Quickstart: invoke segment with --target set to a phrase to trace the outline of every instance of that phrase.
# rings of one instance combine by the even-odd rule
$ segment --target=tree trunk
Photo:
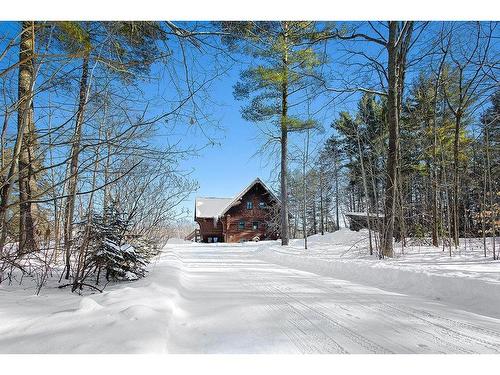
[[[482,199],[480,207],[481,227],[483,243],[484,256],[486,259],[487,255],[486,231],[485,215],[486,207],[487,183],[487,175],[486,168],[483,167],[483,186]]]
[[[307,195],[306,172],[306,168],[308,160],[309,138],[309,130],[307,130],[307,133],[304,157],[303,162],[303,225],[304,243],[304,247],[307,251],[307,217],[306,213],[307,201]]]
[[[397,49],[396,44],[397,40],[398,26],[397,22],[391,21],[389,24],[388,59],[388,92],[387,103],[388,117],[389,139],[386,172],[385,205],[384,211],[385,215],[384,220],[384,233],[382,247],[383,256],[389,257],[393,257],[393,244],[394,224],[396,193],[396,179],[397,157],[397,152],[399,140],[399,132],[398,93]]]
[[[459,158],[460,136],[461,110],[459,109],[456,114],[455,118],[454,141],[453,155],[454,159],[453,187],[452,225],[453,231],[453,236],[455,248],[458,248],[459,244],[459,212],[458,214],[459,206]]]
[[[432,219],[432,244],[437,247],[439,246],[438,229],[438,214],[437,210],[438,202],[438,178],[437,167],[438,163],[437,156],[437,109],[438,91],[440,83],[442,70],[445,60],[446,53],[442,59],[439,67],[434,88],[433,106],[432,131],[433,136],[432,153],[431,180],[431,203],[432,207],[431,211]]]
[[[325,230],[324,221],[324,212],[323,193],[323,179],[322,174],[324,173],[320,173],[320,227],[321,235],[324,235]]]
[[[336,210],[336,226],[335,230],[339,230],[340,228],[339,215],[339,185],[338,181],[339,177],[338,172],[338,166],[337,155],[335,155],[334,163],[335,175],[335,190]]]
[[[80,150],[81,137],[85,106],[87,101],[88,81],[88,71],[89,59],[87,54],[83,59],[82,72],[80,84],[79,99],[79,103],[77,113],[74,133],[72,143],[70,163],[69,168],[68,191],[65,207],[64,220],[64,237],[66,260],[66,270],[65,279],[69,279],[70,269],[71,246],[72,242],[73,221],[76,192],[78,177],[78,162]]]
[[[32,91],[34,76],[31,76],[30,88],[23,97],[19,97],[18,102],[18,125],[16,138],[13,150],[12,158],[6,178],[3,182],[0,194],[0,223],[2,227],[0,237],[0,251],[3,250],[7,237],[7,209],[14,178],[18,168],[20,154],[23,146],[23,138],[30,120],[33,97]],[[33,31],[28,22],[22,22],[22,29],[20,49],[20,59],[25,59],[26,44],[30,45],[32,38],[30,35]],[[23,78],[30,75],[30,69],[21,64],[20,67],[20,77],[21,75],[21,68],[23,68]],[[26,63],[30,62],[26,59]]]
[[[36,142],[35,135],[33,105],[33,85],[35,72],[34,67],[34,47],[35,34],[33,21],[23,21],[20,46],[19,61],[23,61],[19,66],[18,91],[18,132],[22,129],[22,138],[18,164],[19,176],[18,180],[19,188],[20,215],[19,228],[19,253],[22,253],[34,251],[36,247],[35,240],[35,232],[33,216],[33,205],[32,201],[36,183],[34,174],[35,150]]]
[[[315,195],[313,195],[312,200],[312,209],[313,227],[313,234],[317,234],[317,220],[316,203],[316,199]]]
[[[375,166],[371,155],[368,156],[369,160],[371,178],[371,182],[373,191],[373,203],[371,206],[377,216],[375,221],[376,225],[376,230],[374,230],[375,249],[380,258],[380,251],[379,247],[381,230],[380,225],[380,220],[378,216],[380,211],[379,207],[377,190],[376,177]],[[378,233],[378,239],[377,236],[377,231]]]
[[[365,196],[365,206],[367,213],[367,222],[369,241],[369,247],[370,255],[373,255],[372,234],[371,226],[370,207],[367,184],[363,158],[361,146],[358,129],[356,127],[356,135],[359,155],[362,174],[363,185]]]
[[[485,123],[484,135],[485,137],[486,171],[488,187],[489,197],[489,207],[491,214],[491,219],[492,241],[492,247],[493,259],[495,260],[497,259],[496,250],[496,210],[494,204],[494,195],[495,193],[492,185],[491,170],[490,152],[489,129],[489,124]]]
[[[284,80],[282,84],[282,101],[281,132],[281,210],[281,242],[282,246],[287,246],[289,243],[289,228],[288,205],[287,171],[287,157],[288,135],[287,119],[288,103],[288,83],[287,79],[288,71],[288,54],[286,48],[283,57]],[[287,40],[287,24],[285,21],[283,25],[284,30],[283,39],[286,46]]]

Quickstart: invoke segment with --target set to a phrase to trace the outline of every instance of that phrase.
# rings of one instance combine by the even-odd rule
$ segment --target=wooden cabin
[[[278,238],[278,234],[268,228],[268,222],[275,205],[280,204],[279,200],[267,186],[258,178],[257,178],[239,194],[234,198],[197,197],[195,201],[195,220],[199,226],[199,238],[201,242],[213,243],[216,242],[235,242],[269,240],[273,240]]]

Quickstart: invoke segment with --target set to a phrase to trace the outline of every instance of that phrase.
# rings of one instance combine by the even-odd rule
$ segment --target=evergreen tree
[[[87,221],[79,223],[77,239],[74,245],[79,255],[76,261],[76,266],[75,278],[72,284],[74,291],[90,285],[85,281],[97,271],[95,282],[99,284],[101,272],[105,272],[105,280],[136,280],[145,276],[146,272],[146,267],[152,257],[158,254],[158,250],[154,242],[146,238],[138,237],[134,238],[129,232],[131,224],[126,213],[120,211],[116,202],[113,199],[105,209],[103,215],[92,213]]]
[[[287,177],[288,167],[287,161],[288,155],[288,136],[290,132],[299,131],[311,128],[316,125],[314,120],[301,114],[293,114],[290,108],[298,103],[293,102],[298,95],[302,94],[312,79],[313,74],[322,63],[312,44],[317,36],[315,22],[301,22],[281,21],[279,22],[222,22],[222,28],[233,36],[225,39],[230,44],[235,45],[238,41],[249,42],[243,44],[243,51],[254,58],[252,66],[241,74],[241,80],[234,86],[234,94],[237,100],[245,100],[250,103],[242,109],[243,118],[252,122],[272,122],[279,129],[279,133],[274,137],[279,139],[280,144],[281,212],[281,237],[282,245],[289,245],[289,218]]]

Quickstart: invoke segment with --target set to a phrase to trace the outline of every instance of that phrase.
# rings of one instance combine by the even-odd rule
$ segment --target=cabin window
[[[259,203],[259,208],[262,209],[264,209],[266,207],[266,203],[262,201]]]
[[[258,221],[254,221],[252,225],[253,230],[257,230],[259,227],[259,223]]]
[[[253,202],[251,201],[247,201],[247,205],[246,203],[247,209],[253,209]]]
[[[240,220],[238,225],[239,229],[244,229],[245,227],[245,222],[242,220]]]

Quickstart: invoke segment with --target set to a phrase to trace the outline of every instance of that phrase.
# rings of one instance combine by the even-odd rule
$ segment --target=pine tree
[[[130,225],[126,220],[126,214],[119,211],[116,202],[112,201],[110,205],[106,207],[103,217],[94,216],[92,225],[95,230],[96,239],[97,239],[92,256],[94,257],[96,263],[105,268],[107,280],[113,279],[116,280],[126,279],[130,280],[139,278],[145,276],[145,268],[147,261],[131,244],[126,242],[125,236]]]
[[[128,232],[131,226],[126,213],[120,211],[116,202],[112,199],[102,215],[92,212],[88,219],[78,224],[78,234],[73,244],[77,254],[72,291],[81,289],[85,286],[91,286],[86,280],[96,272],[95,283],[99,284],[101,272],[105,272],[106,281],[136,280],[145,276],[146,272],[146,267],[152,257],[156,256],[159,252],[155,242],[151,239],[131,236]]]
[[[236,99],[249,101],[248,105],[242,108],[243,119],[253,122],[272,122],[279,130],[280,154],[281,204],[281,237],[282,245],[289,245],[289,219],[287,175],[288,171],[288,137],[290,132],[313,128],[317,124],[311,118],[292,114],[291,108],[294,98],[298,93],[302,92],[313,74],[322,63],[312,44],[317,35],[315,22],[301,22],[281,21],[279,22],[223,22],[222,26],[225,31],[231,34],[233,38],[226,38],[227,43],[235,45],[238,41],[249,42],[244,44],[243,51],[255,58],[252,66],[241,74],[241,80],[234,86],[234,94]]]

